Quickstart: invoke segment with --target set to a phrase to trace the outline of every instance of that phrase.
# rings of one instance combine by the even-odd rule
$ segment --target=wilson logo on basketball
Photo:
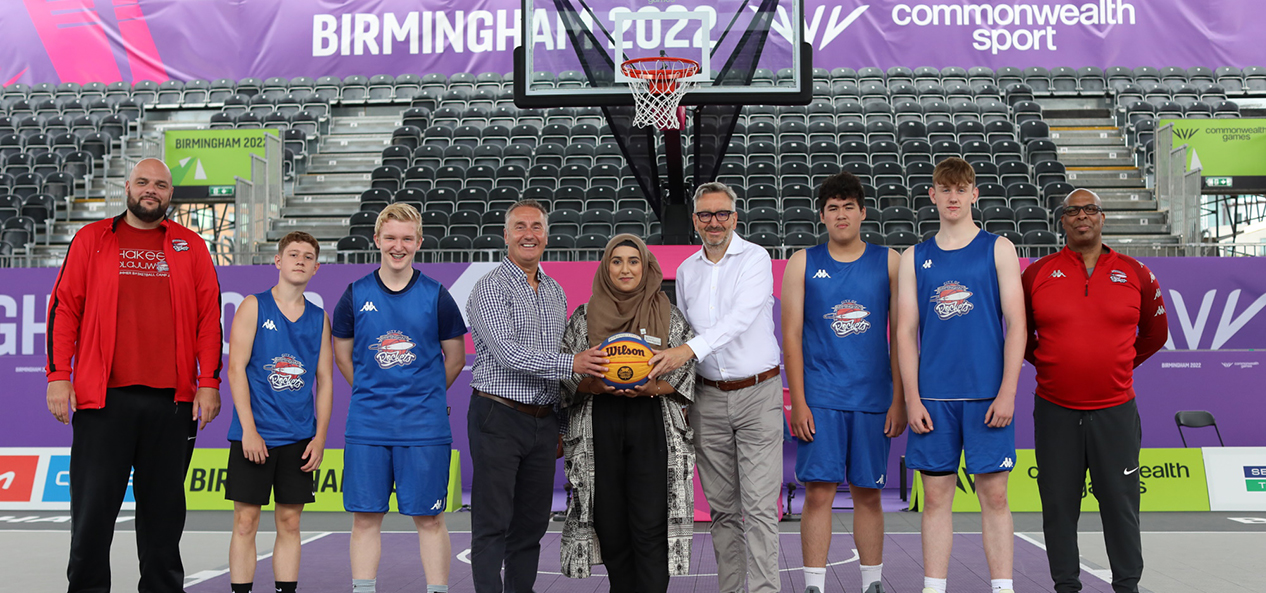
[[[275,391],[296,390],[302,389],[305,384],[301,377],[307,372],[303,367],[302,363],[290,354],[285,354],[275,357],[272,364],[264,365],[263,369],[270,372],[268,382]]]
[[[935,303],[934,309],[941,320],[947,320],[957,316],[964,316],[971,312],[975,306],[968,300],[973,294],[965,285],[955,281],[949,281],[937,288],[930,300]]]
[[[397,366],[406,366],[418,358],[411,350],[416,344],[408,337],[401,332],[393,330],[379,337],[376,344],[369,346],[370,350],[376,350],[375,360],[382,369],[387,369]]]
[[[871,327],[871,323],[865,319],[871,314],[864,306],[852,300],[846,300],[834,306],[832,313],[826,314],[823,318],[832,320],[831,327],[838,337],[846,337],[851,335],[864,333]]]
[[[605,350],[607,357],[620,356],[648,356],[647,352],[641,348],[631,347],[625,344],[616,344],[607,347]]]

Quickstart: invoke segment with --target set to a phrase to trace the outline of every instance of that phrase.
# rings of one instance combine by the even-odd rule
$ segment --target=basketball
[[[607,384],[618,389],[629,389],[645,383],[651,368],[649,361],[653,355],[651,348],[640,336],[629,333],[618,333],[603,341],[602,348],[609,360],[608,369],[602,380]]]

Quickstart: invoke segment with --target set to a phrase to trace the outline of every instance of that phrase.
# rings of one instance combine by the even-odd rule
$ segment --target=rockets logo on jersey
[[[864,333],[871,327],[871,323],[865,319],[871,314],[864,306],[852,300],[846,300],[834,306],[832,312],[822,317],[833,320],[830,326],[837,336],[842,338],[851,335]]]
[[[950,281],[943,284],[934,291],[931,301],[936,303],[934,309],[941,320],[947,320],[957,316],[964,316],[971,312],[974,306],[969,300],[973,293],[964,285],[955,281]]]
[[[1128,282],[1128,277],[1126,273],[1120,270],[1115,269],[1110,272],[1109,277],[1110,281],[1116,283],[1124,283]]]
[[[405,366],[417,359],[417,355],[411,352],[412,348],[416,345],[411,339],[401,332],[393,330],[379,337],[376,344],[369,346],[370,350],[376,350],[375,360],[383,370],[398,366]]]
[[[267,380],[275,391],[291,390],[296,391],[304,387],[304,382],[301,378],[306,372],[301,362],[291,354],[284,354],[274,358],[272,364],[264,365],[263,369],[271,372]]]

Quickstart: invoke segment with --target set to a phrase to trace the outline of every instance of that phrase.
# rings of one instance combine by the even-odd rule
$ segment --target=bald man
[[[1025,358],[1036,367],[1037,385],[1034,412],[1036,457],[1047,554],[1056,593],[1081,591],[1077,525],[1087,470],[1093,482],[1093,495],[1098,499],[1114,593],[1137,593],[1143,565],[1139,520],[1141,427],[1133,386],[1133,370],[1161,348],[1168,338],[1167,323],[1159,282],[1145,265],[1102,244],[1102,230],[1106,218],[1099,195],[1081,188],[1066,196],[1060,218],[1068,240],[1065,248],[1030,265],[1021,276],[1026,303],[1028,337]]]
[[[222,339],[217,275],[202,237],[166,218],[173,192],[171,173],[162,161],[147,158],[136,165],[126,181],[127,210],[115,217],[89,224],[76,233],[54,286],[47,319],[47,406],[58,422],[74,424],[70,464],[71,544],[68,574],[70,592],[105,592],[111,589],[110,548],[117,517],[130,479],[136,504],[136,538],[141,571],[139,591],[166,593],[183,591],[184,574],[179,547],[185,519],[184,480],[192,421],[203,427],[218,415]]]

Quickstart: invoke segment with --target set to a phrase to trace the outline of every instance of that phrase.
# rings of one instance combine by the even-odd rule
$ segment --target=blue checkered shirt
[[[505,258],[502,263],[475,284],[468,300],[466,314],[471,325],[476,357],[472,370],[471,388],[526,404],[554,405],[560,397],[559,381],[572,375],[574,355],[560,353],[561,338],[565,328],[567,309],[566,296],[561,286],[537,267],[538,289],[533,291],[523,270]]]

